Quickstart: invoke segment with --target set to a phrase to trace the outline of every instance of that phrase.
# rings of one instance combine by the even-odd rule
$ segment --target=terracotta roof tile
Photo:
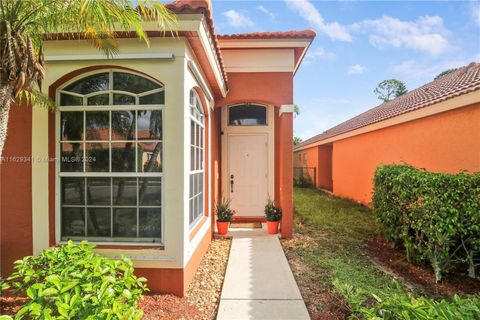
[[[315,30],[308,29],[306,30],[300,30],[277,32],[257,32],[253,33],[233,34],[218,35],[219,40],[253,39],[299,39],[297,38],[303,39],[308,38],[306,39],[311,39],[315,38],[316,34]]]
[[[303,142],[294,148],[297,149],[313,143],[317,142],[357,129],[391,118],[449,99],[480,89],[480,64],[473,62],[466,66],[461,68],[436,80],[426,84],[395,99],[384,103],[344,122],[326,131]]]
[[[216,33],[215,33],[213,17],[211,5],[211,0],[177,0],[170,3],[165,4],[166,8],[172,12],[176,14],[202,14],[205,16],[208,27],[213,40],[215,49],[218,59],[219,64],[225,81],[228,82],[227,74],[225,69],[224,64],[219,45]]]

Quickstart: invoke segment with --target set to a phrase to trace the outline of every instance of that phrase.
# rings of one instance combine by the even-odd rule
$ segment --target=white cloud
[[[276,14],[269,10],[264,7],[265,6],[259,5],[261,6],[257,6],[256,9],[264,13],[268,16],[269,16],[271,20],[275,20],[276,18]]]
[[[399,19],[388,16],[383,16],[382,18],[370,20],[365,20],[350,27],[354,30],[358,30],[369,34],[369,40],[372,45],[379,48],[387,46],[392,46],[396,48],[404,47],[416,51],[424,52],[433,55],[438,55],[445,52],[449,49],[449,44],[447,38],[448,33],[443,24],[443,19],[438,16],[424,16],[419,18],[415,21],[403,21]]]
[[[355,64],[349,68],[347,73],[350,74],[360,74],[366,71],[367,69],[366,67],[359,64]]]
[[[320,13],[312,3],[308,0],[285,0],[286,4],[289,9],[298,13],[302,18],[306,20],[315,28],[320,32],[331,38],[329,39],[348,42],[352,42],[352,38],[346,27],[347,26],[342,25],[337,22],[331,22],[329,23],[324,20]]]
[[[238,28],[246,27],[250,28],[255,26],[254,22],[248,17],[241,13],[235,10],[231,9],[222,13],[227,19],[228,24],[233,27]]]
[[[308,65],[315,61],[315,60],[320,59],[326,61],[332,61],[336,59],[336,55],[332,52],[328,51],[321,47],[315,47],[317,48],[313,48],[308,51],[307,52],[304,63]]]
[[[442,62],[421,62],[413,60],[407,60],[390,68],[391,72],[401,77],[401,80],[405,80],[409,82],[409,86],[414,88],[434,80],[435,76],[448,69],[462,67],[479,57],[475,56],[469,59],[460,59],[446,60]]]

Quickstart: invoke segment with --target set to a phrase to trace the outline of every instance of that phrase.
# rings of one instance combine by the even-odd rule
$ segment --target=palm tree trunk
[[[13,98],[12,96],[13,92],[13,86],[9,84],[0,86],[0,163],[2,162],[2,158],[3,150],[7,134],[8,124],[9,113],[11,105]]]

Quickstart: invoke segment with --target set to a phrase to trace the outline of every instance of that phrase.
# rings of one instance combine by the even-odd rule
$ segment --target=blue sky
[[[213,8],[217,33],[237,33],[261,31],[280,31],[311,28],[317,31],[317,36],[295,79],[295,103],[299,105],[301,113],[295,120],[294,127],[295,135],[306,139],[379,104],[373,92],[377,84],[384,79],[396,78],[405,82],[409,90],[431,81],[437,74],[446,69],[465,65],[472,61],[480,62],[480,1],[338,1],[287,0],[269,1],[214,1]]]

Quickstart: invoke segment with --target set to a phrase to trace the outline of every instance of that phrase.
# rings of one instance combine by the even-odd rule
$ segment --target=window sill
[[[133,250],[148,249],[165,250],[164,244],[160,243],[155,244],[149,243],[141,243],[121,242],[89,242],[87,243],[95,245],[95,249],[124,249]],[[67,241],[61,241],[56,243],[59,245],[67,244]],[[76,243],[80,243],[80,241],[73,241]]]

